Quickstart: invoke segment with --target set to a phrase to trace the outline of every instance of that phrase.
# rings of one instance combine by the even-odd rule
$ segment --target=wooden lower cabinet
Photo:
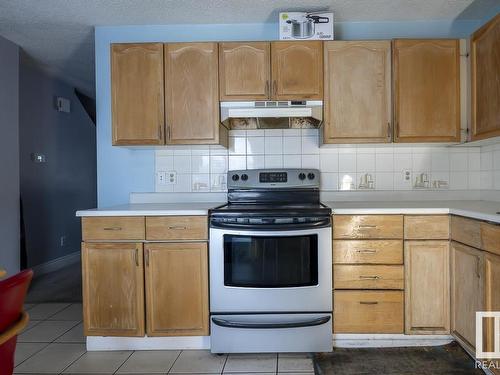
[[[377,291],[342,291],[334,290],[334,333],[369,333],[373,334],[386,333],[403,333],[404,329],[404,298],[403,291],[389,291],[385,290]]]
[[[405,330],[405,334],[449,334],[450,328],[450,314],[449,291],[450,287],[449,272],[449,241],[405,241],[405,248]]]
[[[484,260],[485,269],[484,276],[485,311],[500,311],[500,256],[490,254],[486,254]],[[494,340],[493,329],[494,331],[493,319],[489,318],[486,324],[486,351],[494,351]]]
[[[208,251],[206,243],[151,243],[145,245],[145,269],[146,291],[147,327],[147,336],[171,336],[208,335],[209,330],[208,325],[209,316],[208,305]]]
[[[89,336],[144,336],[145,332],[144,317],[144,284],[143,247],[142,243],[82,243],[83,305],[84,335]]]
[[[483,301],[484,277],[484,256],[483,252],[468,246],[451,241],[451,301],[452,305],[451,324],[451,333],[457,337],[471,350],[475,350],[475,337],[476,333],[475,326],[476,319],[475,314],[478,311],[483,311],[484,307]]]

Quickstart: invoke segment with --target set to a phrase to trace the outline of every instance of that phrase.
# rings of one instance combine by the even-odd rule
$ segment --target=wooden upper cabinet
[[[449,334],[450,328],[450,314],[449,241],[405,241],[405,301],[406,307],[405,334]]]
[[[173,43],[165,45],[165,98],[167,137],[166,144],[219,144],[220,135],[218,79],[218,43]]]
[[[82,248],[82,257],[84,334],[90,336],[144,336],[145,331],[144,314],[144,284],[143,247],[142,243],[115,243],[83,243]]]
[[[238,42],[225,42],[219,44],[219,67],[220,101],[243,100],[265,100],[270,98],[270,42],[250,42],[246,43]]]
[[[323,143],[374,143],[391,142],[392,137],[391,84],[391,41],[329,41],[324,43],[324,111],[325,115],[323,131]]]
[[[271,95],[274,100],[293,100],[297,99],[322,100],[323,96],[323,46],[322,41],[280,41],[271,43],[272,91]]]
[[[208,252],[206,243],[151,243],[145,245],[145,264],[147,323],[147,336],[169,336],[208,335],[208,321],[209,317],[208,304]]]
[[[164,143],[164,98],[163,75],[163,45],[159,43],[142,43],[140,44],[112,44],[111,49],[111,83],[112,117],[112,139],[113,145],[155,145]]]
[[[482,139],[500,135],[500,56],[498,52],[500,49],[500,13],[472,35],[471,42],[471,55],[472,107],[472,140]]]
[[[460,142],[460,81],[459,40],[395,40],[393,52],[394,112],[396,128],[394,137],[396,142]]]

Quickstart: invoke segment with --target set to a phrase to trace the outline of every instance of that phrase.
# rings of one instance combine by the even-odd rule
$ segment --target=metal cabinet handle
[[[275,79],[273,82],[273,93],[275,97],[277,94],[277,83]]]
[[[146,267],[149,267],[149,249],[145,249],[145,259]]]
[[[377,225],[363,224],[361,224],[357,226],[359,227],[357,228],[362,229],[377,228]]]
[[[170,126],[167,125],[166,128],[166,139],[169,140],[170,140],[171,136]]]
[[[373,254],[377,253],[377,250],[362,249],[355,251],[358,253],[369,254]]]
[[[309,320],[293,322],[238,322],[220,318],[212,317],[212,322],[216,325],[222,327],[229,328],[252,329],[277,329],[296,328],[316,326],[325,324],[330,321],[330,316],[326,316],[322,317],[316,318]]]
[[[390,122],[388,122],[387,125],[387,135],[388,139],[391,139],[392,134],[392,130]]]
[[[479,280],[481,278],[480,271],[480,257],[478,256],[476,256],[476,275]]]
[[[265,87],[265,94],[269,99],[270,95],[270,89],[269,80],[266,80]]]
[[[363,305],[375,305],[379,303],[376,301],[360,301],[359,303]]]
[[[162,138],[162,126],[164,125],[160,124],[158,126],[158,136],[159,140],[162,140],[163,136]]]
[[[103,230],[108,231],[121,231],[122,229],[122,227],[104,227]]]
[[[359,279],[375,280],[377,280],[381,278],[382,277],[376,276],[359,276]]]
[[[138,251],[137,247],[135,250],[134,257],[137,268],[139,266]]]
[[[168,229],[171,230],[185,230],[188,228],[185,226],[168,226]]]

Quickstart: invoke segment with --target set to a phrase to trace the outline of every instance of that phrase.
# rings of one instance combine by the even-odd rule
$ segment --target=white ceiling
[[[88,93],[92,93],[94,85],[94,45],[93,26],[106,25],[176,24],[251,23],[276,22],[279,10],[334,10],[336,21],[385,21],[461,19],[477,20],[483,19],[494,6],[499,4],[500,0],[179,0],[0,0],[0,35],[20,45],[26,53],[30,61],[42,66],[49,71]]]

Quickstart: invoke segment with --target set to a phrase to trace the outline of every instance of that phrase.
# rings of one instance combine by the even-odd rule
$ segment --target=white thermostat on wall
[[[279,36],[280,40],[334,40],[334,31],[333,22],[334,12],[279,12]]]
[[[56,97],[55,105],[58,112],[70,113],[70,103],[71,103],[69,99],[62,97]]]

